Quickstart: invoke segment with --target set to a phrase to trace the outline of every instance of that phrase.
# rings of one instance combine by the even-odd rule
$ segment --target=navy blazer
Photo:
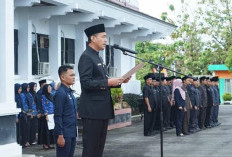
[[[77,135],[77,103],[76,99],[73,94],[71,89],[62,84],[61,84],[60,88],[56,91],[56,93],[54,97],[54,117],[55,125],[54,132],[55,136],[62,135],[65,137],[76,137]]]
[[[182,97],[180,93],[179,89],[175,89],[174,93],[174,97],[175,105],[178,109],[180,107],[184,108],[185,106],[185,101]]]
[[[78,68],[80,78],[81,88],[81,92],[79,108],[79,115],[81,118],[98,119],[109,119],[114,118],[114,114],[113,103],[112,101],[110,87],[108,87],[108,82],[107,69],[106,65],[104,65],[102,60],[99,55],[99,52],[95,51],[90,47],[88,45],[86,49],[81,56],[79,61]]]

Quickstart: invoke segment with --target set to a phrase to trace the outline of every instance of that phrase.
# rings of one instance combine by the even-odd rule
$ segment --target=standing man
[[[200,79],[200,84],[201,84],[199,88],[201,95],[201,100],[199,108],[200,110],[198,121],[198,125],[200,129],[205,129],[204,123],[205,124],[206,113],[207,103],[208,105],[207,100],[208,100],[207,95],[207,78],[204,76],[203,75]]]
[[[59,68],[58,73],[61,81],[61,85],[57,91],[54,97],[54,119],[55,123],[54,134],[56,145],[56,153],[57,157],[73,157],[75,148],[77,132],[77,102],[70,87],[72,85],[75,83],[75,73],[72,66],[67,65],[63,65]]]
[[[187,87],[190,83],[190,80],[188,76],[186,76],[182,78],[183,84],[182,88],[185,92],[186,97],[185,102],[184,113],[183,124],[182,131],[183,129],[183,134],[185,135],[189,135],[189,125],[190,115],[190,111],[192,107],[191,105],[191,101],[188,93]]]
[[[78,67],[82,92],[80,98],[79,115],[82,119],[83,123],[83,150],[82,157],[102,157],[106,138],[108,125],[108,120],[114,118],[114,112],[112,100],[111,96],[110,87],[115,87],[121,85],[121,83],[127,83],[129,80],[129,78],[123,82],[123,78],[108,78],[107,72],[107,68],[102,59],[99,55],[99,51],[103,50],[106,46],[107,42],[107,38],[105,30],[104,24],[100,24],[87,28],[85,32],[88,38],[88,44],[85,50],[81,56],[79,62]]]

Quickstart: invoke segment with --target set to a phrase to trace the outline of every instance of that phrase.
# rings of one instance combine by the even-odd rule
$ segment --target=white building
[[[15,115],[18,111],[14,102],[14,83],[32,82],[30,81],[38,82],[39,79],[45,78],[57,81],[58,77],[57,71],[59,66],[63,64],[73,64],[77,75],[77,82],[74,88],[80,93],[79,79],[77,67],[79,58],[86,46],[87,39],[84,33],[84,29],[95,24],[105,23],[108,40],[110,45],[116,44],[134,50],[136,41],[144,41],[158,39],[170,35],[175,26],[145,14],[138,11],[138,0],[0,0],[0,6],[0,72],[1,76],[0,87],[1,91],[0,98],[0,153],[9,156],[19,156],[22,150],[20,146],[16,144],[15,129]],[[112,77],[124,75],[130,69],[135,66],[135,59],[124,55],[120,51],[107,47],[105,51],[101,53],[102,57],[107,65],[109,64],[109,72]],[[140,93],[140,82],[133,77],[129,84],[123,85],[123,89],[125,93]]]

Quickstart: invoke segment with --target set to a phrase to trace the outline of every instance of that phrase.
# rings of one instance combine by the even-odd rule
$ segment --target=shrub
[[[111,88],[111,95],[113,102],[114,106],[116,102],[117,103],[118,103],[122,101],[123,94],[123,90],[120,88]]]
[[[232,97],[230,93],[226,93],[222,96],[224,101],[231,101],[232,99]]]
[[[130,106],[132,109],[132,115],[135,115],[140,113],[143,112],[143,97],[141,95],[133,94],[124,94],[123,97],[123,101],[127,102]]]

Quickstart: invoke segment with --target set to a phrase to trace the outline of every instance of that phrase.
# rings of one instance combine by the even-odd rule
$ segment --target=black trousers
[[[171,106],[168,104],[164,104],[163,116],[164,124],[165,129],[166,127],[170,127],[170,120],[171,110]]]
[[[176,108],[173,104],[173,106],[171,106],[171,110],[170,123],[171,127],[174,127],[176,124]]]
[[[53,131],[54,131],[53,129],[51,130],[48,129],[48,125],[47,123],[46,116],[42,116],[40,119],[40,139],[39,143],[42,144],[47,145],[54,144],[54,138]]]
[[[30,126],[29,130],[30,132],[29,143],[31,144],[35,142],[36,140],[36,135],[38,123],[38,120],[36,116],[33,116],[33,118],[30,118]]]
[[[153,112],[148,112],[145,108],[144,110],[144,136],[146,136],[150,134],[153,130],[153,127],[152,129],[154,119],[153,116]]]
[[[86,119],[84,118],[82,119],[83,123],[83,148],[82,157],[102,157],[104,149],[107,132],[108,124],[108,119],[104,120],[94,119]]]
[[[26,114],[22,113],[20,113],[18,117],[19,120],[18,125],[18,133],[19,137],[18,142],[19,140],[20,145],[24,146],[28,141],[29,140],[28,135],[28,119]]]
[[[189,126],[190,114],[190,109],[186,109],[188,110],[185,112],[184,111],[183,124],[183,128],[182,126],[183,133],[188,133],[189,129],[188,131]]]
[[[207,126],[205,127],[210,126],[211,117],[212,115],[211,116],[212,111],[210,110],[212,110],[212,106],[207,106],[206,113],[205,126]]]
[[[201,130],[204,126],[206,117],[206,107],[201,107],[200,110],[198,121],[198,125]]]
[[[198,118],[197,114],[198,116],[198,110],[195,110],[194,107],[190,110],[190,121],[189,132],[191,130],[192,131],[196,129],[197,129],[198,121],[197,117]]]
[[[64,137],[65,141],[65,146],[63,147],[59,147],[56,143],[56,157],[73,157],[74,155],[75,148],[76,142],[76,137],[70,138]],[[58,137],[55,138],[57,142],[57,139]]]
[[[182,127],[184,115],[184,113],[183,109],[181,110],[176,107],[175,110],[176,108],[176,135],[178,135],[182,133]]]

